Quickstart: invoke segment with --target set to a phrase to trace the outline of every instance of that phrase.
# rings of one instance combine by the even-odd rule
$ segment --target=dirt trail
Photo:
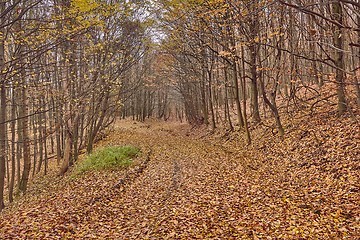
[[[113,239],[176,238],[181,236],[193,238],[208,236],[221,236],[226,231],[230,231],[231,213],[228,206],[230,202],[225,199],[236,199],[235,192],[222,191],[230,187],[232,183],[225,181],[223,175],[235,169],[226,159],[225,153],[220,149],[201,141],[185,136],[187,129],[182,126],[174,129],[174,126],[138,124],[129,123],[117,126],[110,136],[103,141],[99,145],[131,144],[140,146],[144,152],[152,150],[146,167],[139,176],[119,188],[113,189],[119,179],[124,178],[125,172],[104,180],[106,176],[95,174],[89,175],[86,180],[70,181],[45,193],[35,198],[31,198],[23,205],[4,213],[0,218],[0,238],[52,238],[109,238]]]
[[[118,237],[127,239],[136,238],[175,238],[180,236],[194,238],[199,238],[215,236],[225,236],[225,231],[231,232],[230,223],[231,213],[225,208],[231,203],[225,199],[235,199],[234,192],[223,191],[235,183],[225,181],[225,176],[229,171],[235,171],[234,167],[226,159],[226,154],[220,149],[202,141],[186,137],[183,131],[167,129],[165,125],[160,127],[153,126],[149,128],[140,126],[130,132],[131,138],[125,138],[127,143],[138,145],[144,145],[152,149],[148,166],[141,176],[133,182],[118,196],[116,208],[120,208],[121,215],[113,219],[120,228]]]
[[[310,198],[319,194],[311,189],[305,194],[306,189],[300,190],[292,185],[286,166],[265,162],[261,159],[247,158],[233,148],[231,153],[221,146],[187,134],[192,131],[186,125],[143,124],[127,122],[120,125],[105,139],[97,146],[129,144],[140,146],[145,154],[150,152],[147,164],[137,176],[129,177],[133,170],[98,173],[91,173],[80,179],[66,179],[53,186],[49,184],[48,189],[35,198],[30,198],[22,205],[4,212],[0,217],[0,239],[183,239],[299,239],[310,236],[320,239],[332,239],[335,235],[339,239],[354,239],[360,229],[353,224],[355,215],[347,219],[339,217],[330,220],[326,218],[332,211],[323,216],[322,207]],[[131,180],[119,184],[124,177]]]

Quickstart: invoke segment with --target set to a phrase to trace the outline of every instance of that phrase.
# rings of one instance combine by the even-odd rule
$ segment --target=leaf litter
[[[221,133],[199,137],[203,129],[195,130],[184,124],[150,122],[146,123],[120,122],[109,136],[100,142],[98,146],[129,145],[139,146],[144,154],[135,166],[128,169],[94,172],[90,172],[74,179],[68,176],[60,180],[50,182],[45,190],[9,208],[0,215],[0,238],[5,239],[206,239],[355,239],[360,236],[359,145],[359,132],[358,123],[348,120],[331,122],[331,117],[324,123],[324,116],[306,121],[301,120],[288,127],[288,134],[282,142],[270,134],[262,138],[255,139],[256,145],[246,147],[239,131],[224,140]],[[334,125],[329,130],[328,125]]]

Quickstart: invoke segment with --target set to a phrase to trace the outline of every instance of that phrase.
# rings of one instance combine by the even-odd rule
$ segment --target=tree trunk
[[[235,101],[237,113],[238,124],[239,124],[241,128],[243,128],[245,124],[244,125],[244,120],[242,114],[241,104],[240,99],[240,91],[238,77],[238,71],[237,64],[235,60],[232,61],[233,75],[233,80],[235,95]],[[244,108],[243,112],[245,110]]]
[[[208,74],[208,80],[209,84],[208,89],[208,98],[209,108],[211,116],[211,130],[215,130],[216,127],[215,116],[213,102],[212,85],[212,69],[209,69],[207,70]]]
[[[6,150],[6,138],[5,140],[6,132],[6,85],[5,80],[3,77],[0,81],[0,213],[4,206],[4,194],[5,172]],[[3,29],[0,29],[0,70],[1,72],[4,68],[5,59],[4,38],[5,35]],[[0,13],[3,13],[5,10],[5,6],[6,2],[2,1],[0,3]],[[4,21],[1,19],[1,23]]]
[[[245,131],[246,136],[247,144],[250,145],[252,140],[251,141],[251,136],[248,124],[247,115],[247,105],[246,86],[246,78],[245,61],[245,57],[244,48],[242,45],[241,49],[242,61],[242,83],[243,101],[243,115]]]
[[[28,107],[27,94],[26,83],[24,79],[24,85],[21,90],[21,98],[22,96],[21,103],[22,101],[21,112],[22,131],[23,153],[23,163],[24,163],[21,181],[20,180],[19,190],[23,192],[24,193],[26,192],[31,168],[30,150],[29,141],[29,131],[28,127],[29,123],[28,114]],[[25,73],[23,69],[22,77],[25,79]]]
[[[224,93],[225,115],[225,122],[226,120],[228,124],[228,128],[232,131],[234,130],[231,119],[229,103],[228,90],[228,74],[227,67],[224,67],[224,74],[225,86]]]
[[[253,120],[256,122],[260,122],[259,104],[258,101],[258,94],[257,77],[258,79],[257,72],[256,60],[257,56],[257,48],[255,43],[250,46],[250,61],[251,81],[251,98],[253,110]]]
[[[344,81],[345,76],[344,71],[345,67],[344,58],[344,41],[343,30],[341,26],[335,26],[333,36],[334,46],[336,47],[335,52],[335,56],[334,61],[336,68],[336,81],[337,87],[338,105],[338,109],[339,115],[342,115],[347,109],[346,99],[345,94],[345,85]],[[342,6],[340,0],[336,0],[332,5],[333,13],[333,19],[337,22],[342,25],[343,23],[343,13]]]
[[[1,101],[0,110],[0,212],[4,207],[4,193],[5,173],[6,151],[6,138],[5,140],[6,134],[6,93],[5,82],[3,79],[0,84],[0,103]],[[3,54],[2,56],[3,49],[1,45],[0,46],[0,58],[0,62],[2,58],[3,60]]]
[[[355,73],[355,85],[357,100],[357,104],[360,108],[360,84],[359,80],[360,70],[357,70]],[[358,49],[358,63],[360,66],[360,48],[359,46]],[[357,25],[359,28],[360,24],[360,15],[358,15],[357,18]],[[357,35],[358,41],[358,45],[360,46],[360,31],[358,31],[358,37]],[[360,11],[360,7],[358,7],[357,10]]]
[[[206,96],[206,70],[203,68],[205,68],[203,65],[202,76],[201,82],[200,84],[201,100],[201,104],[202,116],[204,119],[204,124],[208,125],[209,123],[209,115],[206,98],[207,94]]]
[[[250,40],[249,38],[250,43],[248,48],[250,57],[250,62],[249,60],[250,67],[251,89],[251,97],[253,112],[253,120],[257,123],[261,121],[260,117],[258,97],[258,88],[257,84],[258,80],[257,67],[257,59],[259,47],[259,43],[258,43],[260,36],[259,37],[260,31],[260,26],[258,9],[257,8],[258,0],[256,0],[250,7],[252,14],[249,26],[250,36]]]
[[[72,140],[71,134],[68,129],[66,132],[65,142],[64,153],[64,157],[62,165],[60,169],[59,176],[63,176],[67,171],[70,165],[71,155],[71,144],[72,146],[71,138]]]
[[[16,119],[15,121],[16,115],[16,96],[15,91],[17,91],[13,85],[12,101],[11,116],[12,121],[11,124],[11,142],[12,140],[11,149],[11,174],[9,186],[9,202],[13,202],[13,192],[15,183],[16,157],[16,147],[15,149],[16,143],[15,145],[16,139]]]

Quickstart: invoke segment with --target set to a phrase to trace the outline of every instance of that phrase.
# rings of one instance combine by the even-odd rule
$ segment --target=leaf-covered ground
[[[111,145],[132,144],[141,148],[144,155],[137,160],[138,164],[127,170],[94,172],[75,177],[68,176],[63,179],[52,180],[48,178],[42,179],[45,183],[0,214],[0,239],[185,239],[356,239],[360,237],[359,139],[359,124],[348,119],[342,122],[322,122],[317,126],[305,121],[287,127],[288,134],[284,141],[280,141],[275,137],[264,137],[264,130],[259,130],[258,135],[254,137],[257,143],[245,150],[240,134],[203,136],[199,138],[199,133],[185,125],[152,123],[142,124],[122,121],[100,145]],[[333,125],[330,130],[324,127]]]

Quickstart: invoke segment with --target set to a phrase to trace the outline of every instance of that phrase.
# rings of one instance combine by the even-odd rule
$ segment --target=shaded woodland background
[[[247,137],[243,145],[251,144],[255,126],[271,122],[267,127],[280,139],[286,135],[286,127],[281,120],[299,113],[316,115],[318,108],[329,112],[332,107],[336,107],[339,122],[346,115],[358,123],[360,100],[360,5],[357,1],[341,0],[246,0],[242,1],[222,0],[194,0],[190,1],[162,0],[153,1],[27,0],[0,1],[0,209],[4,208],[4,201],[12,202],[15,194],[26,192],[29,179],[37,174],[47,174],[50,160],[57,162],[60,176],[76,162],[80,153],[91,152],[95,141],[106,135],[106,129],[118,118],[130,118],[141,121],[151,118],[178,121],[186,121],[195,126],[206,124],[213,132],[217,128],[224,128],[228,131],[237,131]]]

